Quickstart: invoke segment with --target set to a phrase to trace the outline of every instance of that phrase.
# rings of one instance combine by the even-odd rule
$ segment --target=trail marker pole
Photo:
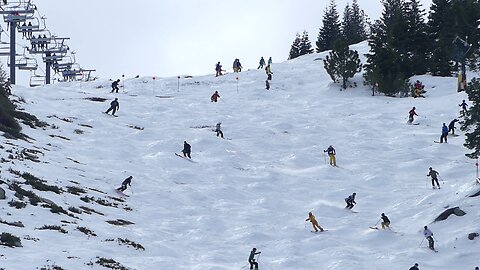
[[[123,92],[125,92],[125,85],[124,80],[125,76],[126,75],[122,74],[122,84]]]
[[[238,85],[239,77],[236,77],[237,93],[238,95],[239,92]]]
[[[153,92],[154,97],[155,95],[155,83],[156,77],[151,78],[153,79],[153,90],[152,88]]]
[[[179,88],[180,84],[179,81],[180,83],[180,76],[177,76],[177,92],[179,92]]]
[[[424,239],[425,238],[422,238],[422,240],[419,246],[420,248],[423,243]]]
[[[476,174],[478,180],[479,177],[479,163],[478,158],[477,156],[476,169]]]

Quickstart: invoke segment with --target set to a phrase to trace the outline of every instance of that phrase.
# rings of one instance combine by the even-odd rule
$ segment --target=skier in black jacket
[[[120,79],[118,79],[112,83],[111,86],[112,88],[111,93],[115,92],[118,93],[119,89],[118,84],[119,86]]]
[[[381,215],[382,223],[381,221],[382,229],[385,229],[385,227],[389,229],[390,229],[389,224],[390,226],[390,221],[388,217],[383,213]]]
[[[345,199],[346,204],[347,202],[347,206],[344,208],[352,209],[356,203],[355,201],[356,193],[353,193],[353,194],[349,196],[346,198]]]
[[[134,176],[130,176],[127,178],[122,182],[121,187],[117,188],[118,191],[122,192],[126,190],[127,189],[127,185],[131,186],[131,181],[133,177]]]
[[[184,157],[186,157],[191,158],[191,154],[190,156],[191,150],[191,145],[189,145],[185,140],[184,142],[184,147],[182,151],[183,155],[184,153]]]
[[[455,119],[451,121],[448,126],[448,132],[450,132],[451,130],[452,134],[453,135],[454,135],[454,131],[456,127],[455,128],[455,123],[459,121],[458,119]]]
[[[409,270],[419,270],[418,265],[416,262],[415,265],[410,268]]]
[[[115,115],[115,113],[118,109],[119,111],[119,105],[118,98],[115,98],[110,104],[110,108],[104,113],[108,114],[111,110],[112,111],[112,115]]]
[[[259,269],[258,268],[258,264],[255,260],[255,258],[254,260],[255,255],[262,253],[260,252],[256,252],[256,248],[253,248],[251,252],[250,253],[248,261],[249,261],[250,265],[250,270],[254,269],[253,267],[255,266],[255,269]]]

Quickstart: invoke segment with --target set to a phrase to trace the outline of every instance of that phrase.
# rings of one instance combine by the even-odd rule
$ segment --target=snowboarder
[[[271,65],[273,63],[272,58],[273,57],[269,57],[268,61],[268,65]]]
[[[310,221],[312,224],[312,226],[315,232],[319,232],[318,231],[319,228],[322,233],[325,230],[320,226],[319,225],[315,217],[312,213],[313,212],[309,212],[308,214],[308,218],[304,221]]]
[[[118,84],[119,86],[120,79],[115,80],[117,81],[112,82],[111,86],[112,88],[111,93],[115,92],[118,93],[119,89]]]
[[[445,123],[443,123],[442,130],[442,134],[440,138],[440,143],[444,143],[443,142],[444,139],[446,144],[447,142],[447,135],[448,137],[449,130]]]
[[[269,90],[270,88],[270,84],[268,80],[266,80],[265,83],[266,87],[265,85],[266,88],[264,89]]]
[[[255,269],[259,269],[258,268],[258,264],[255,260],[255,255],[260,254],[262,253],[260,252],[256,252],[257,249],[255,248],[254,247],[250,253],[248,261],[249,261],[250,265],[250,270],[254,269],[253,267],[255,266]]]
[[[219,61],[216,65],[215,69],[216,71],[216,77],[221,76],[222,74],[222,66]]]
[[[110,104],[110,108],[104,113],[108,114],[111,110],[112,111],[112,115],[115,115],[115,113],[118,109],[119,111],[119,105],[118,98],[115,98]]]
[[[418,114],[416,114],[415,109],[417,108],[413,107],[409,112],[409,118],[408,123],[411,124],[412,124],[414,120],[414,116],[418,116]]]
[[[265,69],[265,71],[267,75],[267,80],[272,80],[272,74],[270,65],[267,65]]]
[[[326,152],[327,152],[329,157],[329,161],[330,165],[335,167],[336,165],[337,167],[336,162],[336,156],[335,158],[336,153],[335,150],[331,144],[326,150],[323,151]]]
[[[355,201],[356,193],[353,193],[353,194],[349,196],[346,198],[345,199],[346,204],[347,202],[347,206],[344,208],[352,209],[356,203]]]
[[[182,151],[182,152],[185,158],[186,157],[187,157],[191,159],[191,145],[189,145],[185,140],[184,143],[184,147]]]
[[[127,189],[127,185],[131,186],[131,181],[133,177],[134,176],[130,176],[128,177],[122,182],[121,187],[117,188],[118,191],[122,192],[126,190]]]
[[[259,61],[259,65],[257,69],[263,69],[263,68],[265,65],[265,61],[263,57],[263,55]]]
[[[415,263],[414,266],[413,266],[408,270],[419,270],[418,265],[418,263]]]
[[[423,233],[426,239],[428,240],[429,246],[430,249],[435,251],[434,244],[433,234],[431,230],[429,230],[427,226],[424,226],[424,229]]]
[[[211,97],[211,102],[217,102],[218,100],[219,97],[220,99],[220,96],[218,92],[219,91],[215,91],[213,95]]]
[[[389,229],[390,229],[389,224],[390,226],[390,221],[388,217],[383,213],[381,215],[382,223],[381,221],[382,229],[385,229],[385,227]]]
[[[220,135],[222,139],[223,138],[224,138],[223,132],[221,130],[221,122],[218,122],[216,125],[216,130],[215,130],[217,137]]]
[[[452,135],[454,135],[454,130],[456,129],[455,124],[455,123],[459,121],[458,119],[455,119],[451,121],[448,126],[448,132],[452,131]]]
[[[429,173],[430,174],[426,175],[431,177],[432,187],[433,188],[435,189],[435,183],[437,184],[438,188],[439,189],[440,189],[439,180],[438,182],[438,177],[439,173],[436,171],[431,168],[433,167],[430,167],[429,169]]]
[[[466,114],[468,105],[465,101],[464,99],[461,104],[458,105],[461,107],[462,107],[462,111],[464,115]]]

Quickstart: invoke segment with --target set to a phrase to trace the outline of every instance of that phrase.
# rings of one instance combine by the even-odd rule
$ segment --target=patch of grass
[[[129,269],[119,263],[112,259],[108,259],[103,257],[99,258],[97,256],[98,260],[94,263],[96,263],[104,267],[116,270],[127,270]]]
[[[138,250],[142,250],[145,251],[145,248],[140,244],[130,240],[126,239],[118,238],[117,240],[119,244],[129,246],[131,246]]]
[[[108,99],[96,97],[88,97],[84,99],[97,102],[104,102]]]
[[[26,207],[26,203],[25,203],[21,201],[17,201],[12,199],[9,203],[8,201],[9,206],[14,207],[17,209],[21,209]]]
[[[15,196],[21,200],[25,197],[28,197],[31,205],[37,206],[42,200],[41,198],[31,191],[24,190],[18,183],[12,183],[10,186],[10,187],[14,192],[15,191],[14,197]]]
[[[38,230],[55,230],[61,232],[61,233],[66,234],[69,232],[67,231],[60,226],[54,225],[45,225],[39,228],[35,228]]]
[[[74,132],[74,133],[79,134],[83,134],[84,132],[84,131],[79,129],[75,129]]]
[[[26,182],[25,183],[30,185],[35,189],[42,191],[50,191],[59,194],[63,193],[63,190],[57,186],[44,184],[47,182],[43,180],[42,180],[27,172],[25,172],[20,176],[26,180]]]
[[[67,186],[66,189],[67,187],[67,192],[69,192],[70,193],[78,196],[82,194],[87,193],[83,188],[72,186]]]
[[[55,265],[54,265],[47,266],[49,265],[45,266],[39,269],[42,270],[67,270],[59,266]]]
[[[0,245],[2,245],[10,247],[22,247],[21,241],[19,237],[16,236],[9,233],[3,232],[0,236]]]
[[[105,221],[110,224],[120,226],[129,225],[136,224],[134,223],[126,220],[120,219],[116,219],[118,220],[111,220]]]
[[[21,221],[13,222],[8,222],[1,219],[0,218],[0,223],[5,224],[10,226],[19,227],[24,227],[23,223]]]
[[[79,209],[75,207],[72,206],[68,208],[68,210],[74,213],[78,214],[82,214],[82,211]]]
[[[85,213],[89,214],[94,213],[98,214],[102,216],[104,216],[104,214],[93,209],[85,206],[80,206],[79,208],[85,211]]]
[[[35,116],[28,113],[19,111],[15,111],[13,114],[14,117],[18,119],[22,120],[22,123],[29,126],[34,129],[37,127],[42,128],[47,127],[48,125],[46,122],[42,121],[41,121]]]
[[[88,236],[97,236],[94,232],[85,227],[79,227],[81,226],[77,227],[77,230],[81,231],[83,233]]]

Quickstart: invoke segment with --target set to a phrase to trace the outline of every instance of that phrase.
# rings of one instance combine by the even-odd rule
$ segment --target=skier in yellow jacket
[[[315,232],[319,232],[318,231],[319,228],[322,233],[325,230],[320,226],[319,225],[315,217],[312,213],[313,212],[309,212],[308,214],[308,218],[304,221],[310,221],[312,224],[312,226]]]

